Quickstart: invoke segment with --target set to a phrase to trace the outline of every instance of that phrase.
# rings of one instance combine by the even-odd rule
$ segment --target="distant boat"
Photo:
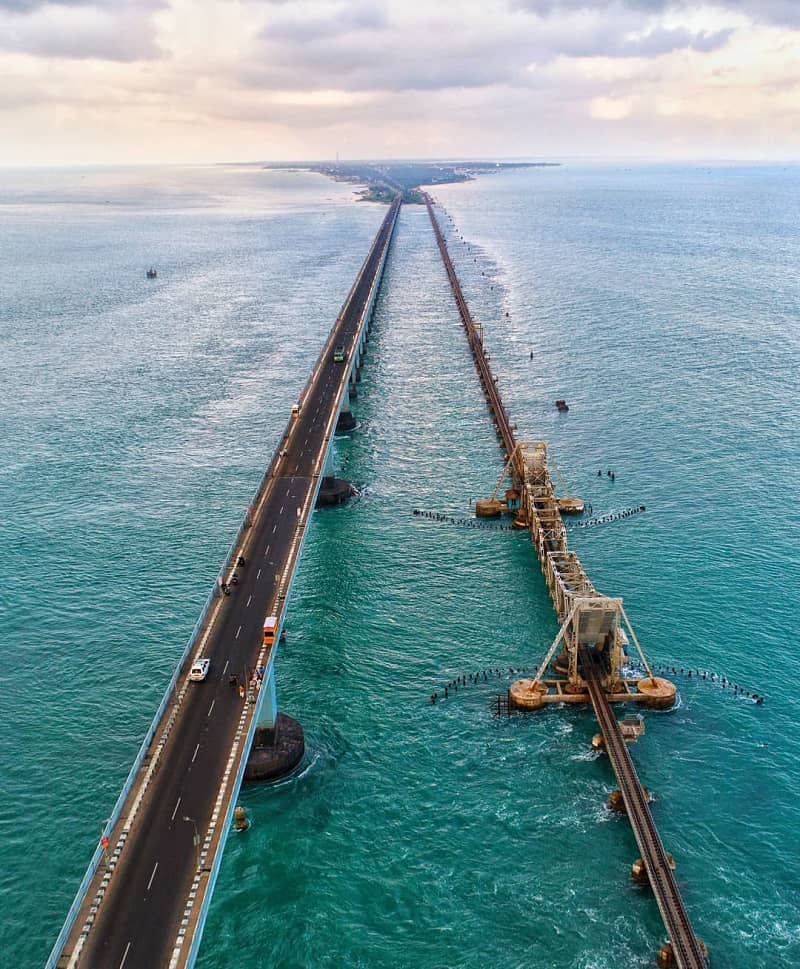
[[[147,270],[146,275],[148,279],[153,279],[157,278],[157,270],[153,267],[151,267]]]

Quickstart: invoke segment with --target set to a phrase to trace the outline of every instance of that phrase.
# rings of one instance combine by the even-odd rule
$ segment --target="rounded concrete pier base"
[[[497,499],[478,499],[475,503],[475,511],[476,517],[483,518],[497,518],[500,516],[503,506]]]
[[[540,710],[544,705],[543,695],[547,692],[547,688],[539,682],[529,678],[524,678],[513,682],[509,690],[509,702],[512,707],[525,710]]]
[[[349,498],[356,494],[356,491],[350,482],[345,479],[330,476],[322,478],[316,504],[317,507],[325,507],[338,505],[347,502]]]
[[[305,751],[303,727],[297,720],[279,712],[274,727],[257,727],[244,775],[244,781],[275,780],[291,772],[301,761]]]
[[[646,706],[657,709],[668,709],[674,705],[676,698],[676,686],[669,680],[659,677],[648,677],[637,681],[637,691],[647,698],[642,701]]]
[[[349,432],[355,429],[357,425],[356,419],[350,410],[345,411],[341,411],[338,417],[335,429],[335,433],[344,433]]]

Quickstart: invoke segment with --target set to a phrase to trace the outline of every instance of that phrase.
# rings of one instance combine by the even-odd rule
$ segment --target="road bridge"
[[[649,808],[648,799],[639,781],[617,721],[610,709],[609,702],[633,702],[662,709],[674,703],[675,687],[669,682],[653,675],[620,599],[606,596],[596,590],[575,552],[569,549],[556,492],[548,470],[546,442],[517,440],[483,344],[482,328],[471,315],[430,196],[426,195],[428,215],[507,464],[505,470],[512,482],[507,508],[515,514],[515,526],[528,529],[560,623],[560,630],[534,677],[514,682],[509,691],[509,704],[521,709],[536,710],[550,703],[593,703],[634,834],[670,940],[658,955],[663,965],[676,965],[681,969],[703,969],[707,965],[702,946],[693,931]],[[632,641],[648,675],[644,677],[626,677],[627,649]],[[493,500],[482,503],[490,514],[500,514],[500,503]],[[550,680],[542,679],[553,662],[554,675]]]
[[[399,196],[391,205],[324,346],[268,468],[147,735],[48,961],[49,969],[180,969],[194,962],[253,738],[260,727],[274,735],[280,727],[274,677],[275,656],[294,574],[326,467],[335,430],[358,376],[374,304],[400,206]],[[189,667],[199,656],[211,659],[208,677],[202,682],[189,681]],[[264,618],[276,616],[274,643],[265,643]],[[244,698],[230,679],[235,676],[244,689]]]

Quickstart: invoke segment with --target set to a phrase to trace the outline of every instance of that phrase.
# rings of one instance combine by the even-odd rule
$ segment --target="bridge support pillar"
[[[347,503],[346,502],[357,493],[352,484],[345,479],[331,476],[332,477],[324,477],[321,482],[316,505],[318,507],[325,507]]]
[[[336,476],[336,469],[332,457],[332,449],[328,454],[321,481],[316,504],[317,507],[326,507],[345,503],[357,492],[348,480]]]
[[[262,683],[261,691],[263,695],[261,698],[261,706],[258,718],[258,727],[274,727],[278,714],[278,708],[274,668],[273,668],[268,677],[266,677]]]
[[[335,432],[340,434],[349,432],[355,429],[356,425],[356,421],[350,408],[349,400],[349,396],[343,401],[341,410],[338,417]]]
[[[261,707],[254,737],[245,771],[244,779],[248,781],[261,780],[275,780],[291,772],[301,761],[305,750],[303,726],[295,719],[278,711],[274,672],[273,667],[261,686]]]

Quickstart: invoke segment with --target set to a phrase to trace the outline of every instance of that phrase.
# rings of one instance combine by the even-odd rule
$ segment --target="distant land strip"
[[[319,173],[335,180],[368,186],[359,193],[362,200],[367,201],[390,203],[398,192],[405,203],[424,204],[424,199],[419,187],[471,181],[479,175],[494,174],[508,170],[528,168],[559,167],[561,162],[499,162],[477,161],[439,162],[336,162],[315,163],[273,163],[263,165],[267,169],[300,169]]]

